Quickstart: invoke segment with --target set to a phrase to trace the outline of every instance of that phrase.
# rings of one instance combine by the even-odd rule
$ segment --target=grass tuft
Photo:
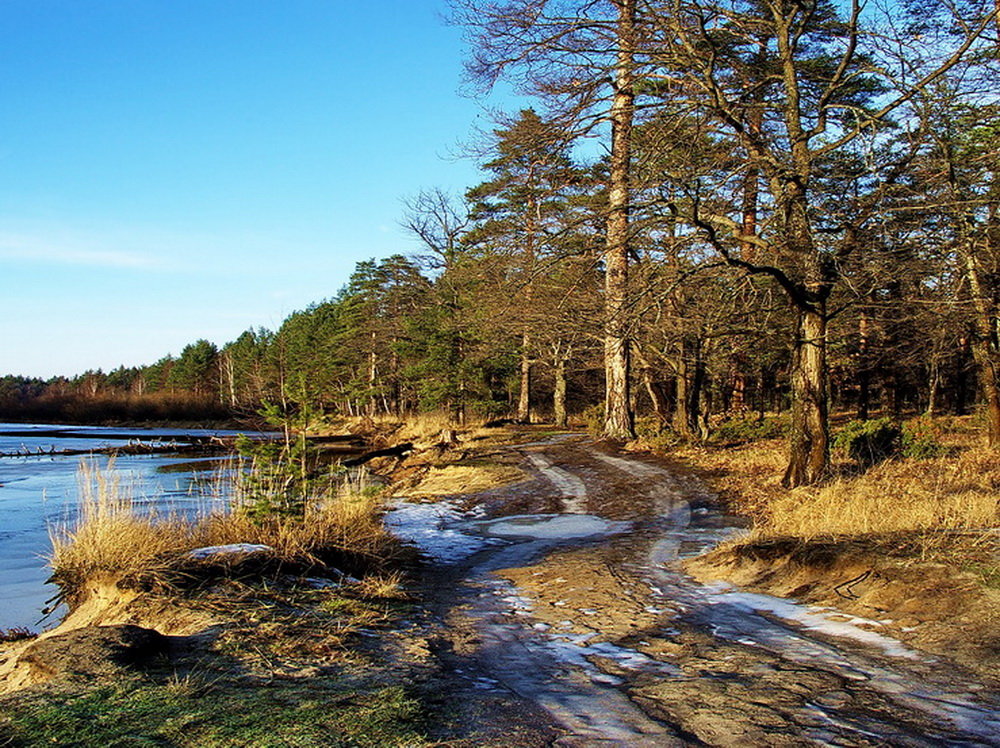
[[[12,643],[36,638],[37,634],[24,627],[14,627],[7,629],[0,629],[0,644],[7,643]]]
[[[357,588],[358,594],[365,598],[379,600],[407,600],[411,598],[404,586],[404,575],[398,571],[387,574],[375,574],[367,576],[361,581]]]
[[[193,516],[147,510],[111,470],[99,470],[93,462],[83,461],[80,470],[81,495],[79,513],[76,520],[51,529],[53,577],[71,606],[87,581],[104,576],[127,580],[149,579],[166,574],[184,560],[190,550],[201,547],[244,543],[270,546],[269,559],[281,563],[314,565],[335,557],[366,560],[375,567],[388,552],[392,542],[380,521],[380,498],[361,481],[329,481],[315,487],[299,516],[280,515],[260,516],[241,510],[241,481],[248,480],[237,470],[230,508],[201,511]],[[260,482],[254,484],[255,496],[259,497]]]
[[[834,478],[823,484],[786,490],[779,483],[788,456],[785,440],[764,440],[727,449],[688,448],[674,454],[704,469],[736,511],[753,518],[757,536],[792,536],[808,540],[820,537],[844,537],[905,532],[931,533],[982,532],[1000,523],[1000,462],[993,451],[971,443],[970,434],[950,429],[948,454],[920,459],[890,459],[862,472],[844,456],[834,464]]]

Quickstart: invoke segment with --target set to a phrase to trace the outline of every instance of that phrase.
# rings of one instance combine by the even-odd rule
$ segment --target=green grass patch
[[[108,748],[170,746],[207,748],[241,746],[260,748],[306,746],[420,746],[429,744],[422,734],[419,704],[400,687],[386,687],[364,692],[344,692],[316,677],[304,685],[262,684],[251,687],[208,685],[203,688],[187,679],[159,685],[130,681],[71,694],[38,696],[3,705],[6,719],[0,726],[0,745],[21,746],[62,745]]]
[[[979,577],[981,585],[993,589],[1000,589],[1000,565],[988,563],[967,563],[963,567],[966,571],[970,572]]]

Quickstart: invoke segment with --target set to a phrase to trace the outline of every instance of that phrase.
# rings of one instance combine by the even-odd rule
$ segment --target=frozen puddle
[[[886,655],[897,658],[915,660],[920,659],[919,655],[896,640],[859,626],[877,626],[877,622],[851,616],[849,620],[835,620],[829,617],[838,613],[831,609],[802,605],[790,600],[761,594],[739,591],[727,584],[719,583],[705,587],[710,596],[708,603],[723,602],[745,607],[748,612],[766,612],[784,620],[797,623],[803,628],[833,637],[853,639],[869,646],[881,649]]]
[[[486,521],[479,519],[478,514],[462,512],[451,502],[445,500],[433,503],[413,503],[398,499],[384,517],[384,524],[396,537],[415,546],[430,559],[444,564],[455,564],[490,546],[502,545],[516,540],[559,541],[604,537],[628,531],[634,526],[628,522],[617,522],[586,514],[538,514],[510,516]]]
[[[398,538],[415,546],[427,557],[439,563],[450,564],[458,563],[489,546],[499,544],[504,541],[471,532],[463,532],[460,528],[465,527],[471,530],[474,526],[474,515],[462,512],[453,503],[446,501],[431,503],[413,503],[398,499],[384,517],[384,523],[388,530]]]
[[[512,516],[478,523],[480,532],[496,537],[507,538],[527,538],[543,540],[563,539],[568,540],[610,535],[628,531],[632,528],[632,523],[610,521],[593,515],[581,514],[537,514]]]

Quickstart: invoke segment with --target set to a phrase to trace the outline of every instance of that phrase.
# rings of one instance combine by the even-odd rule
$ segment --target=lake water
[[[63,611],[57,610],[44,618],[43,609],[58,590],[46,582],[51,572],[45,559],[51,548],[49,529],[74,520],[81,491],[79,477],[81,460],[92,460],[98,469],[112,469],[122,484],[137,500],[181,511],[202,507],[220,499],[214,496],[218,487],[212,476],[221,463],[220,457],[196,458],[179,454],[121,455],[110,462],[107,456],[41,454],[37,452],[89,450],[124,446],[139,439],[144,443],[184,442],[187,437],[237,434],[233,431],[165,429],[129,429],[0,423],[0,455],[19,454],[0,458],[0,630],[19,626],[37,630],[57,625]]]

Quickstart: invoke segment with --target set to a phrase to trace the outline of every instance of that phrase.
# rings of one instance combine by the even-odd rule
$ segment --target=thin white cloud
[[[336,288],[349,273],[354,260],[389,253],[373,247],[363,252],[350,251],[341,246],[344,241],[291,234],[284,236],[238,231],[227,232],[215,231],[202,232],[174,231],[160,227],[138,226],[86,227],[40,225],[35,222],[19,222],[0,214],[0,262],[69,267],[114,269],[204,277],[257,278],[276,284],[279,278],[291,279],[332,277]]]
[[[120,250],[99,249],[77,245],[72,241],[25,235],[0,235],[0,260],[6,260],[35,263],[142,270],[162,269],[164,265],[158,258],[139,252]]]

